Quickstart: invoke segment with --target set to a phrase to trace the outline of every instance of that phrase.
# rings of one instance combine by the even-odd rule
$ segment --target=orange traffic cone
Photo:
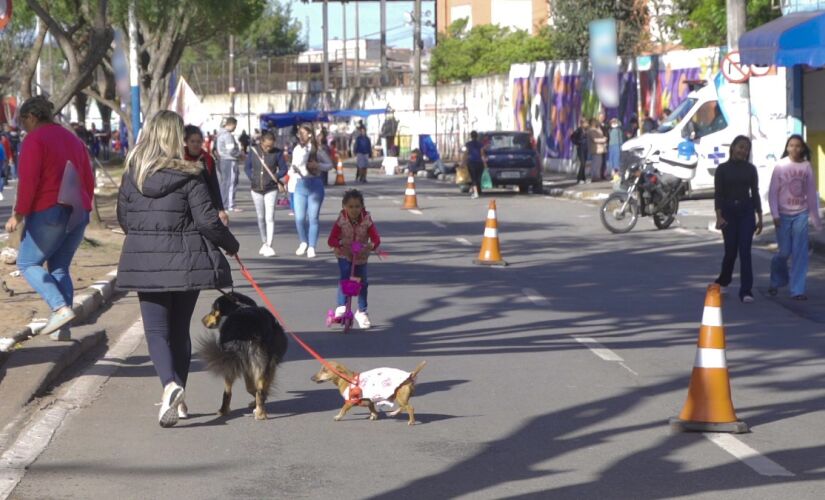
[[[344,171],[342,162],[340,160],[337,162],[336,171],[337,175],[336,176],[335,185],[345,185]]]
[[[415,191],[415,180],[414,175],[410,174],[407,180],[407,186],[405,192],[405,197],[404,204],[402,209],[418,209],[416,192]]]
[[[489,205],[482,244],[478,258],[473,261],[475,264],[499,266],[506,266],[507,264],[501,257],[500,253],[496,213],[496,205],[495,200],[491,200]]]
[[[731,398],[729,377],[725,354],[725,339],[721,308],[721,290],[718,284],[708,285],[698,343],[698,347],[692,372],[687,399],[679,416],[671,419],[669,423],[673,431],[726,432],[739,433],[748,432],[747,424],[737,419]]]

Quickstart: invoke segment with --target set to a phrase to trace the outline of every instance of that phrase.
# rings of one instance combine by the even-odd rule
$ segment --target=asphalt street
[[[406,178],[373,175],[363,190],[388,254],[386,260],[371,259],[369,309],[374,328],[344,335],[323,325],[326,311],[334,305],[337,266],[324,241],[340,206],[342,187],[329,187],[323,208],[319,256],[313,260],[293,255],[297,243],[293,221],[284,210],[277,211],[275,258],[258,257],[260,242],[249,195],[241,189],[243,213],[233,215],[231,227],[242,243],[241,256],[292,329],[323,355],[359,371],[384,366],[409,370],[426,359],[413,399],[419,425],[409,427],[404,416],[368,421],[366,409],[354,409],[342,422],[332,421],[342,401],[332,384],[317,385],[309,379],[320,365],[292,341],[268,407],[269,421],[254,421],[241,383],[237,383],[230,416],[216,417],[223,385],[196,360],[186,393],[191,417],[168,430],[158,427],[157,413],[161,390],[140,335],[140,323],[127,328],[138,315],[133,294],[107,314],[118,314],[123,327],[109,354],[53,391],[57,397],[95,375],[104,385],[89,384],[87,400],[70,408],[53,438],[10,495],[15,499],[72,498],[529,498],[820,498],[825,487],[824,356],[821,303],[791,304],[786,298],[767,299],[768,252],[755,250],[756,303],[747,305],[728,295],[723,307],[733,399],[738,416],[752,427],[752,433],[734,436],[671,433],[666,421],[680,411],[687,393],[706,287],[717,274],[722,251],[719,235],[708,231],[709,201],[685,202],[677,228],[658,232],[647,217],[628,235],[612,235],[602,228],[595,204],[501,191],[473,201],[450,184],[418,179],[418,212],[400,210]],[[502,256],[510,265],[501,269],[473,265],[481,243],[488,201],[497,200]],[[192,325],[193,338],[206,334],[199,322],[218,292],[202,292]],[[810,295],[825,295],[823,280],[813,279]],[[255,294],[236,271],[236,289]]]

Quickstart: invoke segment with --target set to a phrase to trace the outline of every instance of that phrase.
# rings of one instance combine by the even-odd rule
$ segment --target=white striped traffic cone
[[[405,197],[404,204],[402,209],[418,209],[417,200],[417,196],[415,190],[415,179],[413,175],[409,175],[407,181],[407,186],[405,192]]]
[[[483,239],[478,258],[474,260],[474,264],[502,266],[508,265],[501,257],[499,245],[496,211],[496,204],[495,200],[491,200],[489,204]]]

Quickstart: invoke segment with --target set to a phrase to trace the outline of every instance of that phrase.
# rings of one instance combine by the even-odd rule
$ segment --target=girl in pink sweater
[[[808,263],[808,223],[812,223],[816,231],[822,227],[818,209],[818,199],[810,159],[810,150],[800,135],[793,135],[787,140],[782,162],[775,167],[771,179],[769,190],[769,203],[776,230],[776,234],[779,251],[772,259],[769,294],[775,297],[779,288],[788,284],[791,297],[796,300],[807,300],[805,293],[805,285]],[[788,258],[792,259],[789,272]]]

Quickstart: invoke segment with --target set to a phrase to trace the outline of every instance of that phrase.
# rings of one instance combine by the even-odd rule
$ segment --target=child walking
[[[808,300],[805,294],[806,278],[808,263],[808,226],[810,221],[817,231],[822,225],[818,210],[818,198],[811,165],[809,148],[800,135],[792,135],[787,141],[782,162],[776,165],[772,175],[769,190],[769,202],[774,223],[779,251],[772,259],[771,264],[769,295],[776,296],[779,288],[788,284],[791,297],[796,300]],[[787,258],[791,259],[790,273],[788,267]]]
[[[361,329],[368,329],[371,325],[367,312],[367,292],[368,288],[367,273],[367,264],[369,253],[378,248],[380,241],[379,234],[369,213],[365,208],[363,193],[355,189],[345,191],[342,202],[343,208],[334,225],[327,241],[337,257],[341,280],[350,279],[354,261],[354,276],[361,279],[361,288],[358,297],[358,309],[354,317]],[[337,292],[337,307],[335,313],[336,317],[342,315],[345,311],[346,298],[339,284]],[[353,242],[360,243],[362,247],[360,251],[354,253],[352,247]]]

